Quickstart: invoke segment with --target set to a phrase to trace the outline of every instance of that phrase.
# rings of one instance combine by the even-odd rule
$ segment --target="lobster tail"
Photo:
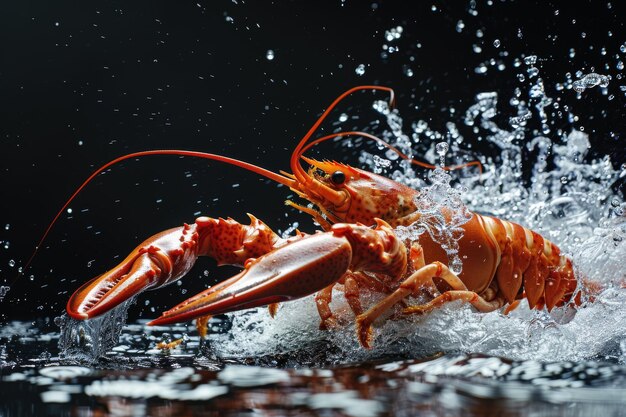
[[[576,291],[577,283],[571,260],[560,253],[559,248],[554,244],[537,233],[523,227],[517,224],[495,218],[484,216],[480,217],[487,233],[493,237],[500,251],[500,260],[495,275],[499,291],[508,303],[513,303],[525,295],[530,308],[540,308],[545,305],[548,310],[568,302]]]

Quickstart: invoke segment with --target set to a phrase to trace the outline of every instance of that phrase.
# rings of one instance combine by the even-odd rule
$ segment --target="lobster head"
[[[294,171],[293,178],[295,180],[291,187],[299,196],[311,202],[333,223],[343,222],[352,223],[359,222],[367,224],[375,224],[375,218],[383,219],[392,226],[402,224],[402,219],[416,211],[414,200],[418,192],[411,188],[376,174],[352,167],[348,165],[332,161],[320,161],[301,156],[302,160],[309,164],[309,168],[307,172],[299,163],[292,167]]]

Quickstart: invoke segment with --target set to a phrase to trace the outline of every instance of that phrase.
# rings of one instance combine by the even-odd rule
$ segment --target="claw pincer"
[[[81,286],[70,298],[66,308],[69,315],[77,319],[86,319],[95,317],[104,313],[143,291],[161,287],[180,279],[190,271],[199,256],[210,256],[220,264],[243,265],[246,260],[263,255],[284,242],[262,222],[250,215],[251,225],[243,225],[231,219],[197,218],[194,224],[170,229],[150,237],[136,248],[116,267]]]
[[[97,316],[113,308],[137,294],[145,290],[166,285],[184,276],[193,266],[198,255],[198,240],[199,236],[196,230],[196,225],[186,225],[168,230],[151,237],[142,243],[115,268],[93,279],[82,286],[72,295],[67,304],[67,311],[69,315],[77,319],[86,319]]]

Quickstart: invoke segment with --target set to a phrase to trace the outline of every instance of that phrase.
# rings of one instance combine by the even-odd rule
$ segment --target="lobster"
[[[82,320],[99,316],[147,289],[159,288],[183,277],[201,255],[213,257],[219,265],[228,264],[242,266],[240,273],[182,302],[147,324],[163,325],[196,319],[199,331],[204,337],[210,316],[267,305],[271,315],[276,314],[278,303],[314,294],[323,329],[337,324],[329,306],[334,286],[342,284],[345,297],[356,318],[357,339],[364,348],[371,348],[373,341],[372,323],[388,312],[405,315],[426,313],[456,299],[468,303],[481,312],[490,312],[508,305],[506,313],[526,299],[530,308],[553,308],[580,299],[576,294],[578,286],[571,259],[561,254],[557,246],[537,233],[511,222],[475,213],[463,224],[458,253],[463,260],[462,272],[456,273],[449,267],[447,253],[427,232],[414,239],[402,239],[394,228],[415,224],[423,216],[418,206],[419,191],[379,175],[344,164],[307,158],[303,154],[314,145],[331,137],[357,135],[377,140],[374,136],[361,132],[341,132],[311,141],[311,137],[338,103],[353,92],[364,90],[388,91],[393,106],[394,92],[389,87],[359,86],[344,92],[326,109],[295,148],[290,159],[291,172],[275,173],[245,162],[215,154],[178,150],[145,151],[122,156],[101,167],[82,184],[61,209],[44,234],[43,240],[54,223],[72,200],[96,175],[120,161],[140,156],[169,154],[200,157],[235,165],[254,172],[288,187],[315,207],[306,207],[289,200],[286,204],[311,215],[323,230],[307,236],[299,231],[292,237],[282,238],[250,213],[250,224],[243,224],[231,219],[199,217],[192,223],[158,233],[141,243],[117,266],[81,286],[69,299],[66,310],[71,317]],[[363,289],[381,294],[383,299],[366,308],[362,305],[360,294]],[[425,294],[429,300],[421,304],[410,304]],[[442,209],[442,215],[448,219],[451,214]],[[302,165],[302,160],[310,166],[307,171]],[[416,162],[431,169],[435,166]]]

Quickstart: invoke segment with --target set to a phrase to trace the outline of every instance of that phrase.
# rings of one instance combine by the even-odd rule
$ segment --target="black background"
[[[57,2],[37,1],[3,3],[0,14],[0,152],[2,195],[0,202],[0,284],[13,286],[0,308],[3,318],[32,318],[59,313],[72,290],[89,278],[105,270],[147,236],[194,219],[197,213],[213,216],[231,216],[243,222],[248,211],[281,231],[298,219],[303,230],[314,230],[311,220],[282,205],[287,193],[269,182],[240,169],[188,158],[154,157],[121,164],[94,181],[72,204],[73,215],[61,217],[24,277],[14,281],[52,217],[69,196],[95,168],[120,155],[144,149],[172,148],[201,150],[239,158],[273,170],[287,169],[290,150],[325,108],[338,94],[358,84],[380,84],[395,87],[407,134],[412,120],[426,119],[434,130],[444,131],[446,121],[456,121],[476,158],[493,151],[472,140],[472,131],[462,126],[462,114],[482,91],[498,91],[502,121],[516,114],[506,103],[517,86],[526,91],[533,80],[519,81],[516,76],[526,68],[513,68],[513,59],[535,54],[547,92],[580,117],[573,125],[561,120],[553,127],[567,130],[584,128],[592,143],[592,157],[610,154],[616,167],[625,161],[623,135],[625,100],[617,62],[626,59],[619,46],[626,42],[621,1],[544,2],[477,1],[475,7],[468,1],[397,2],[385,1],[214,1],[168,2],[161,1]],[[235,270],[216,271],[211,261],[203,261],[180,286],[142,296],[132,314],[150,317]],[[342,111],[356,117],[341,127],[381,133],[372,123],[381,117],[371,109],[374,94],[354,94],[330,119],[335,122]],[[606,96],[597,88],[585,92],[580,100],[572,90],[556,91],[554,85],[579,70],[613,76]],[[356,164],[355,156],[325,147],[319,149],[322,156]],[[477,74],[474,68],[492,58],[507,65],[503,72],[490,65],[486,74]],[[404,28],[400,38],[392,42],[385,40],[385,31],[398,26]],[[384,58],[383,44],[400,48]],[[366,65],[363,76],[354,72],[359,64]],[[460,33],[455,29],[460,19],[466,25]],[[270,48],[276,55],[272,61],[265,57]],[[482,47],[482,53],[473,52],[473,44]],[[456,108],[457,116],[451,118],[449,108]]]

